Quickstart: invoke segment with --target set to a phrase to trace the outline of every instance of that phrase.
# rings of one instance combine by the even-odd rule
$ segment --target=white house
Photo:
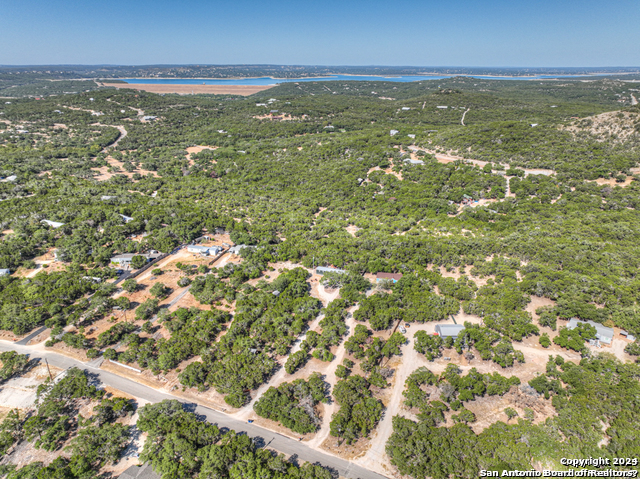
[[[344,270],[336,268],[330,267],[321,267],[321,266],[316,268],[316,274],[323,275],[329,273],[345,274],[348,273]]]
[[[215,256],[221,252],[222,248],[218,246],[211,246],[191,245],[187,245],[187,251],[192,253],[199,254],[205,256]]]

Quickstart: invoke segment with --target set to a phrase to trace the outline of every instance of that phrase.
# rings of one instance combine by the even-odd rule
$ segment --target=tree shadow
[[[98,373],[96,373],[89,371],[85,370],[84,372],[88,380],[89,387],[90,386],[96,386],[94,387],[99,388],[104,385],[103,384]]]

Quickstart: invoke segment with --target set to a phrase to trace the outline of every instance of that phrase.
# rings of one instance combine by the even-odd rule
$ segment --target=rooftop
[[[332,267],[328,267],[318,266],[320,267],[316,267],[316,273],[318,274],[329,273],[333,273],[344,274],[347,272],[344,270]]]
[[[576,328],[580,324],[588,324],[592,326],[596,329],[596,338],[602,342],[607,344],[611,343],[614,336],[614,329],[612,328],[606,327],[603,325],[590,320],[588,321],[583,321],[576,318],[572,318],[567,325],[567,329],[572,329]]]
[[[48,220],[42,220],[41,222],[46,224],[55,229],[60,227],[64,225],[64,223],[57,222]]]
[[[391,279],[397,281],[399,280],[404,276],[400,273],[392,273],[378,272],[376,275],[376,279]]]
[[[465,329],[464,325],[452,324],[437,324],[434,331],[442,337],[457,337],[461,331]]]
[[[145,464],[140,466],[132,466],[126,469],[119,477],[119,479],[161,479],[161,476],[154,472],[150,464]]]

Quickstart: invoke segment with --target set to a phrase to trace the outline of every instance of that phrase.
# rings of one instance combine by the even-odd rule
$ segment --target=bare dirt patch
[[[595,137],[598,142],[610,141],[620,144],[624,143],[632,137],[638,135],[635,130],[634,125],[640,118],[640,114],[633,112],[612,111],[574,121],[570,125],[560,127],[560,129],[568,131],[576,135],[582,132],[586,132]]]
[[[355,237],[357,232],[360,228],[354,225],[349,225],[346,227],[346,231],[351,235]]]
[[[98,85],[106,87],[114,87],[118,89],[122,88],[161,94],[172,93],[184,95],[187,94],[229,94],[247,96],[272,88],[276,85],[257,86],[259,85],[199,85],[143,84],[137,84],[109,83],[105,82]]]
[[[160,177],[157,172],[138,168],[130,172],[125,170],[123,167],[124,163],[115,159],[109,155],[105,160],[109,163],[110,167],[105,166],[98,168],[92,168],[93,171],[97,171],[99,174],[93,178],[98,181],[105,181],[111,178],[115,175],[123,175],[130,178],[137,173],[144,176],[150,174],[156,177]]]
[[[47,349],[53,350],[55,352],[77,360],[83,362],[90,361],[86,354],[86,351],[81,349],[76,349],[68,345],[63,342],[59,342]]]
[[[606,179],[604,178],[600,178],[594,181],[599,185],[607,185],[613,187],[627,187],[636,179],[632,176],[626,176],[624,182],[619,182],[614,178],[610,178]]]
[[[21,376],[9,379],[0,390],[0,407],[11,409],[17,408],[20,409],[27,409],[33,406],[36,397],[37,387],[50,377],[46,366],[43,362]],[[52,377],[56,377],[63,370],[50,365]]]
[[[218,393],[212,388],[202,393],[194,389],[184,389],[179,383],[178,374],[175,370],[168,373],[155,376],[148,369],[138,373],[128,368],[123,367],[110,361],[104,361],[101,367],[101,369],[111,372],[161,391],[168,392],[174,395],[200,403],[219,411],[230,413],[239,411],[238,409],[234,409],[224,402],[224,396]],[[183,365],[197,360],[199,358],[193,358],[187,362],[181,363],[179,370]]]
[[[218,148],[220,148],[216,146],[192,146],[194,147],[190,147],[186,148],[187,153],[187,157],[186,157],[189,162],[190,166],[194,164],[195,160],[192,160],[192,155],[195,154],[202,152],[200,151],[209,150],[214,150]],[[217,163],[214,160],[213,163]]]
[[[346,443],[335,437],[328,437],[323,443],[321,447],[324,450],[334,455],[348,460],[352,460],[362,456],[367,452],[370,446],[369,441],[364,438],[359,439],[359,440],[351,445],[347,445]]]
[[[524,310],[527,311],[531,314],[534,320],[538,320],[539,316],[536,312],[537,308],[544,307],[550,306],[551,307],[555,306],[556,302],[548,298],[544,297],[539,297],[532,294],[530,302]]]
[[[288,121],[296,120],[300,120],[300,118],[292,116],[288,114],[267,114],[263,115],[256,115],[251,118],[265,120]]]
[[[548,418],[556,415],[555,409],[552,405],[550,400],[546,400],[541,396],[534,393],[530,394],[524,393],[521,387],[512,387],[510,391],[503,396],[485,396],[469,402],[465,402],[465,407],[475,414],[478,420],[470,426],[478,434],[494,423],[499,421],[508,422],[508,418],[504,412],[505,408],[510,407],[516,410],[519,418],[525,417],[525,410],[530,409],[533,413],[533,422],[538,423],[543,422]]]

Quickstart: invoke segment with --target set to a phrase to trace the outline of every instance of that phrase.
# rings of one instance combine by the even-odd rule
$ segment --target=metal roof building
[[[196,253],[198,254],[215,256],[223,249],[218,246],[211,246],[191,245],[187,246],[187,251],[192,253]]]
[[[162,255],[159,253],[127,253],[123,254],[117,255],[111,258],[111,262],[116,263],[122,265],[126,265],[130,264],[134,256],[141,256],[148,261],[155,259]]]
[[[464,325],[452,324],[437,324],[435,327],[435,331],[439,336],[443,338],[450,337],[457,338],[461,331],[465,329]]]
[[[572,318],[567,325],[567,329],[571,330],[575,328],[580,324],[588,324],[592,326],[596,329],[596,338],[602,343],[609,345],[611,344],[614,336],[614,329],[612,328],[606,327],[599,323],[590,320],[588,321],[581,321],[576,318]]]
[[[323,275],[329,273],[345,274],[348,273],[344,270],[336,268],[330,267],[325,267],[319,266],[321,267],[316,267],[316,274]]]
[[[6,276],[11,274],[10,269],[0,269],[0,276]]]
[[[64,225],[64,223],[57,222],[48,220],[43,220],[40,222],[44,223],[53,228],[56,229]]]
[[[229,248],[229,253],[236,254],[234,255],[239,255],[241,250],[248,247],[253,248],[255,248],[255,246],[250,246],[242,244],[238,245],[236,245]]]
[[[150,464],[145,464],[140,466],[131,466],[124,471],[119,477],[119,479],[161,479],[161,476],[154,472]]]

